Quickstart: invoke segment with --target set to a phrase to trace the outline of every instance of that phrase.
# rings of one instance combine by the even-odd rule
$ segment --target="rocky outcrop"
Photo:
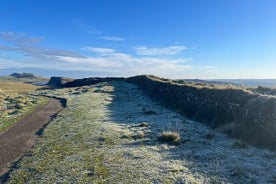
[[[159,101],[185,115],[191,118],[202,121],[215,128],[221,128],[232,136],[243,140],[253,145],[276,150],[276,98],[272,96],[268,96],[257,94],[245,89],[236,87],[230,87],[203,85],[198,86],[190,84],[178,84],[171,81],[152,76],[137,76],[126,79],[127,81],[136,84],[146,91],[152,98]]]
[[[21,73],[23,74],[19,73],[14,73],[9,76],[12,76],[18,78],[24,78],[35,79],[36,78],[33,74],[29,73]]]
[[[48,86],[55,87],[59,88],[64,87],[64,84],[69,82],[73,81],[73,79],[61,77],[51,77],[47,84]]]
[[[51,78],[47,84],[49,86],[62,88],[60,87],[77,87],[91,85],[96,84],[101,82],[118,81],[122,81],[126,79],[124,78],[119,78],[113,77],[101,78],[95,77],[79,79],[74,79],[59,77],[51,77]]]

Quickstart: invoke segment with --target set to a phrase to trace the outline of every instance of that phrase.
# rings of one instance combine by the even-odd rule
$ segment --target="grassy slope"
[[[56,119],[47,126],[42,137],[38,141],[30,157],[25,157],[11,174],[9,183],[255,183],[271,183],[276,182],[275,168],[276,164],[276,157],[274,153],[253,148],[230,139],[221,133],[215,132],[202,124],[186,120],[178,114],[167,109],[153,102],[134,86],[126,83],[97,84],[90,87],[70,88],[42,92],[50,96],[64,97],[68,99],[67,108],[60,112]],[[170,131],[176,131],[180,133],[181,141],[179,145],[171,145],[158,141],[158,136],[163,130]],[[139,125],[146,121],[148,125],[146,128]]]
[[[36,97],[28,95],[28,93],[34,91],[37,87],[33,85],[24,83],[7,80],[0,79],[0,132],[3,131],[14,124],[15,123],[21,118],[25,115],[32,111],[32,110],[38,106],[43,104],[47,102],[45,101],[47,100]]]

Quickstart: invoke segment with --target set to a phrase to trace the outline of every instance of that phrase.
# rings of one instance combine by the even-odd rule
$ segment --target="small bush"
[[[180,144],[180,138],[181,140],[179,133],[171,131],[164,131],[158,138],[159,141],[170,143],[176,144]]]

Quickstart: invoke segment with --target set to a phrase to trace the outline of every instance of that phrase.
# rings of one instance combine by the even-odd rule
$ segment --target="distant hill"
[[[11,75],[5,76],[0,76],[0,80],[3,81],[12,81],[28,83],[38,85],[42,85],[46,84],[49,79],[47,78],[42,77],[38,76],[33,75],[35,74],[27,73],[12,73]]]
[[[276,79],[216,79],[211,81],[225,82],[229,83],[233,83],[244,86],[249,87],[255,87],[259,86],[270,87],[276,87]]]
[[[172,80],[172,82],[182,84],[189,84],[204,85],[231,85],[240,86],[239,84],[231,82],[232,81],[223,81],[217,80],[219,81],[213,80],[209,80],[193,79],[179,79],[177,80]]]
[[[33,74],[29,73],[21,73],[23,74],[19,73],[14,73],[9,76],[12,76],[18,78],[28,78],[32,79],[36,78]]]

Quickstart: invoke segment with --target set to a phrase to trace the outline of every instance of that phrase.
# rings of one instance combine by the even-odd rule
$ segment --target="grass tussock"
[[[181,139],[179,133],[171,131],[165,131],[163,132],[162,132],[160,136],[158,138],[159,141],[163,142],[176,144],[180,144]]]

